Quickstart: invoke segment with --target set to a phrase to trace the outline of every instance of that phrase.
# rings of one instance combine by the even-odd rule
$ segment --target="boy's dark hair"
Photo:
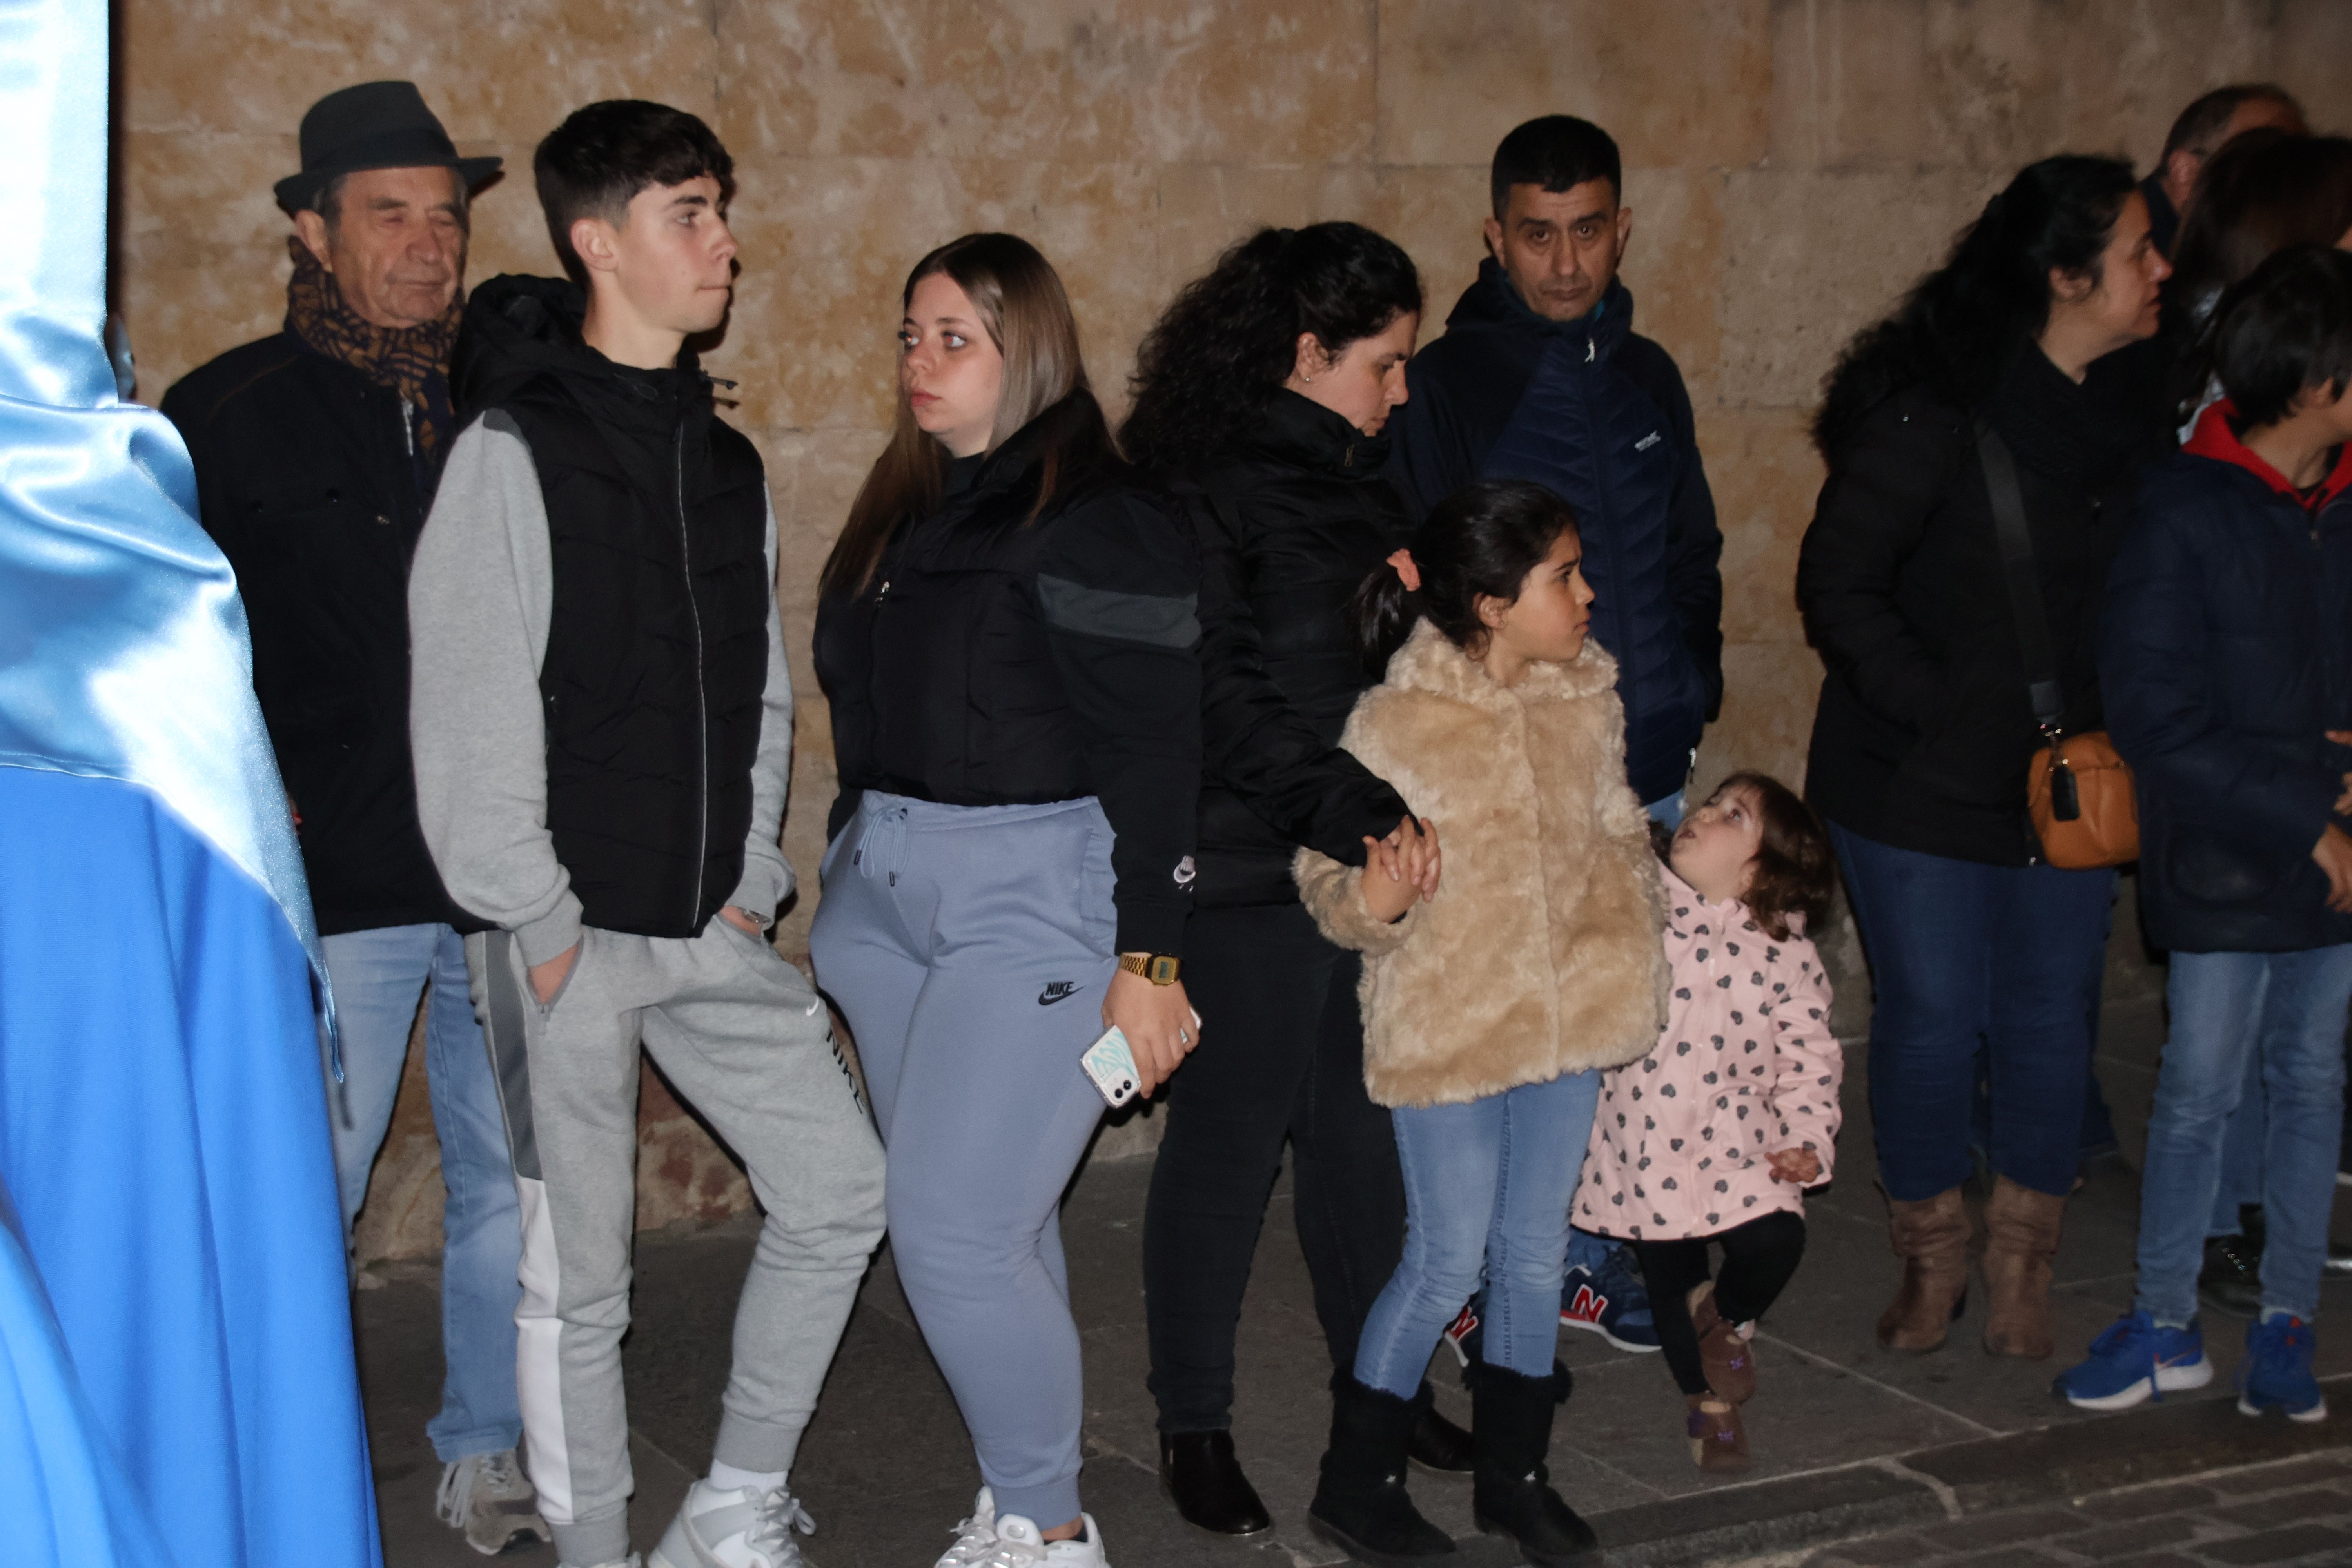
[[[2160,155],[2168,161],[2173,153],[2185,148],[2208,156],[2220,146],[2219,139],[2241,106],[2253,100],[2273,101],[2291,110],[2299,120],[2305,117],[2301,103],[2285,89],[2273,82],[2233,84],[2212,89],[2191,102],[2175,119]]]
[[[1494,216],[1499,222],[1506,217],[1510,186],[1532,183],[1551,193],[1562,193],[1591,180],[1607,179],[1613,196],[1622,199],[1622,162],[1619,148],[1608,133],[1589,121],[1567,115],[1550,115],[1526,121],[1507,134],[1496,150],[1491,167],[1491,197]]]
[[[1568,503],[1538,483],[1512,480],[1475,482],[1433,507],[1407,544],[1421,583],[1418,590],[1408,590],[1394,566],[1383,563],[1359,589],[1354,603],[1360,643],[1369,668],[1377,673],[1406,638],[1416,618],[1427,618],[1444,636],[1475,658],[1482,652],[1489,631],[1477,614],[1476,600],[1482,595],[1516,603],[1528,573],[1544,561],[1561,534],[1577,525]]]
[[[1762,830],[1749,886],[1741,900],[1766,933],[1776,941],[1788,941],[1795,930],[1789,917],[1801,914],[1807,932],[1817,931],[1828,917],[1834,883],[1835,863],[1830,841],[1817,816],[1801,797],[1769,774],[1743,770],[1727,776],[1709,797],[1710,803],[1737,789],[1755,794]]]
[[[568,275],[585,287],[585,270],[569,237],[572,224],[583,217],[599,217],[620,226],[634,197],[646,188],[676,185],[706,174],[719,181],[722,209],[735,192],[732,158],[706,123],[691,113],[646,100],[619,100],[596,102],[576,110],[538,145],[533,160],[534,174],[551,243]]]
[[[2291,416],[2299,398],[2309,389],[2326,386],[2330,396],[2341,395],[2352,377],[2352,256],[2326,246],[2300,245],[2279,250],[2220,299],[2202,346],[2202,357],[2233,405],[2241,430],[2270,426]]]

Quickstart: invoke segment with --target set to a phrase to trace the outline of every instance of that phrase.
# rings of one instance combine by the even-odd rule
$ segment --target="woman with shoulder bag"
[[[2116,872],[2050,866],[2028,815],[2029,763],[2045,742],[2037,707],[2066,735],[2097,731],[2101,714],[2092,634],[2105,573],[2126,517],[2137,470],[2165,449],[2161,363],[2138,345],[2157,331],[2158,287],[2168,273],[2128,166],[2112,159],[2061,155],[2023,169],[1890,318],[1858,335],[1832,375],[1815,433],[1830,470],[1801,552],[1797,597],[1827,671],[1811,741],[1806,795],[1829,825],[1875,983],[1869,1071],[1877,1152],[1903,1281],[1877,1327],[1886,1348],[1919,1352],[1940,1346],[1965,1295],[1969,1226],[1958,1189],[1969,1175],[1970,1104],[1980,1047],[1990,1061],[1993,1188],[1986,1207],[1987,1351],[2040,1359],[2053,1351],[2047,1295],[2075,1156]],[[2028,555],[2018,566],[2047,632],[2042,689],[2029,691],[2029,657],[2011,595],[1995,492],[2011,470]]]
[[[1192,512],[1202,555],[1204,773],[1187,979],[1213,1031],[1172,1084],[1144,1226],[1146,1300],[1163,1487],[1185,1521],[1217,1534],[1255,1534],[1272,1521],[1235,1458],[1231,1436],[1235,1330],[1269,1192],[1291,1144],[1296,1224],[1334,1370],[1351,1368],[1364,1316],[1402,1253],[1405,1197],[1390,1117],[1364,1092],[1359,957],[1325,940],[1300,904],[1290,861],[1301,845],[1361,866],[1370,842],[1417,834],[1405,799],[1338,744],[1355,699],[1378,678],[1360,653],[1349,603],[1360,584],[1405,541],[1413,519],[1383,471],[1386,420],[1402,402],[1423,300],[1414,263],[1392,241],[1351,222],[1253,234],[1180,293],[1144,342],[1123,442],[1131,459],[1171,488]],[[1426,1465],[1466,1471],[1468,1438],[1436,1412],[1423,1389],[1412,1454]]]
[[[861,491],[820,580],[815,665],[831,709],[840,784],[810,947],[818,979],[849,1021],[887,1152],[887,1211],[896,1265],[921,1329],[970,1428],[986,1485],[941,1563],[947,1568],[1103,1568],[1104,1544],[1079,1504],[1082,1368],[1057,1222],[1059,1201],[1105,1108],[1080,1059],[1106,1024],[1124,1031],[1146,1094],[1176,1071],[1199,1034],[1181,975],[1199,784],[1198,559],[1181,522],[1121,464],[1087,378],[1062,280],[1033,246],[1010,234],[955,239],[916,264],[902,296],[897,429]]]

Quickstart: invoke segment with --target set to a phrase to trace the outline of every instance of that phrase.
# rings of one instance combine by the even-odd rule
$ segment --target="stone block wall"
[[[1639,322],[1682,363],[1725,529],[1727,706],[1699,760],[1702,784],[1738,765],[1799,777],[1819,671],[1792,610],[1793,556],[1820,478],[1803,427],[1839,344],[1938,258],[1956,228],[2020,163],[2061,149],[2119,153],[2147,165],[2179,107],[2212,84],[2271,77],[2302,95],[2323,129],[2352,127],[2352,6],[2336,0],[123,0],[116,289],[151,400],[188,367],[278,324],[288,263],[270,183],[297,167],[295,128],[306,105],[334,87],[395,75],[416,79],[465,153],[503,154],[510,172],[478,201],[471,277],[554,268],[527,174],[530,148],[570,108],[604,96],[656,97],[705,116],[737,155],[743,284],[713,372],[740,383],[735,417],[765,453],[782,531],[781,592],[802,703],[787,851],[805,874],[816,865],[832,781],[826,719],[807,665],[814,573],[888,424],[897,288],[918,255],[960,231],[1008,227],[1038,242],[1069,282],[1097,385],[1118,410],[1135,343],[1170,292],[1255,225],[1353,217],[1397,237],[1425,271],[1432,336],[1478,261],[1488,154],[1504,131],[1536,113],[1574,111],[1609,126],[1622,145],[1636,231],[1624,268]],[[648,1074],[645,1215],[656,1224],[742,1203]],[[430,1248],[430,1122],[407,1094],[378,1179],[380,1249]],[[803,953],[813,887],[781,926],[785,951]]]

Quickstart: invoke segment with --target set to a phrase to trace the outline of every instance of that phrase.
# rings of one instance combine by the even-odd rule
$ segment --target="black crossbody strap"
[[[2007,588],[2019,637],[2031,703],[2038,726],[2054,736],[2065,709],[2014,458],[2004,442],[1987,422],[1978,422],[1977,447],[1986,483]]]

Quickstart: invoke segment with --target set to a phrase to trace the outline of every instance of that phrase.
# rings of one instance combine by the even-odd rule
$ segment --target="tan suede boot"
[[[2024,1187],[2000,1175],[1985,1210],[1987,1238],[1983,1265],[1989,1300],[1983,1343],[1987,1352],[2038,1360],[2048,1358],[2054,1346],[2049,1303],[2054,1254],[2058,1248],[2066,1199]]]
[[[1957,1316],[1967,1286],[1969,1225],[1960,1190],[1956,1187],[1917,1203],[1889,1199],[1889,1228],[1891,1247],[1904,1261],[1904,1277],[1895,1297],[1878,1321],[1876,1334],[1883,1348],[1921,1353],[1939,1348],[1947,1338],[1949,1322]]]

